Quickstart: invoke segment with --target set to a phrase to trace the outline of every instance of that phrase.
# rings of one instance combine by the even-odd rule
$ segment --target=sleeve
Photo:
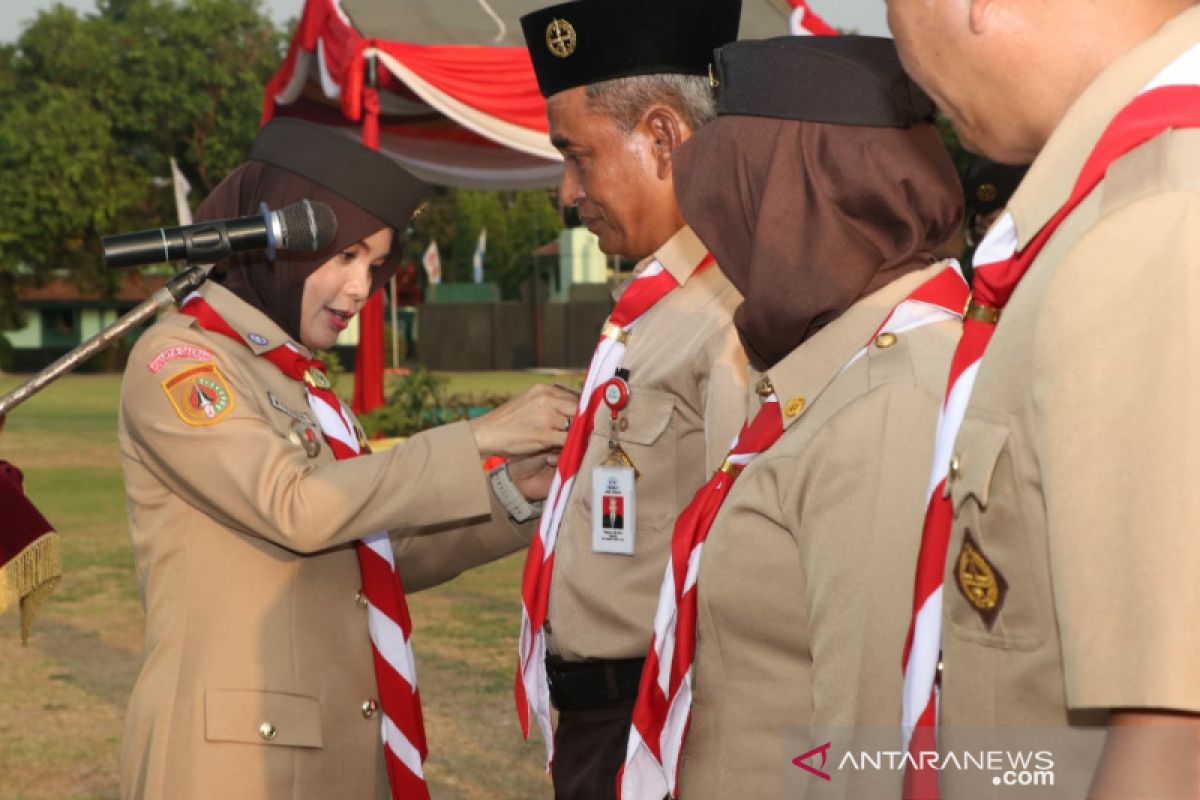
[[[729,451],[732,443],[746,420],[747,412],[747,362],[738,336],[731,320],[726,320],[712,336],[697,368],[701,398],[704,404],[703,411],[707,476],[720,467]]]
[[[782,480],[785,520],[797,544],[806,593],[813,693],[813,725],[842,728],[900,722],[901,656],[908,623],[914,570],[924,512],[923,503],[938,412],[938,398],[910,384],[892,383],[880,386],[846,406],[825,423],[802,454],[798,472]]]
[[[491,515],[483,521],[446,530],[435,530],[424,536],[393,536],[393,549],[406,591],[415,592],[442,584],[468,570],[497,560],[527,547],[537,528],[540,518],[536,517],[522,524],[514,523],[489,489]]]
[[[1200,583],[1192,572],[1200,562],[1200,461],[1200,317],[1200,193],[1164,192],[1134,202],[1102,218],[1069,252],[1046,294],[1034,354],[1035,438],[1042,472],[1048,529],[1050,568],[1062,647],[1068,703],[1073,708],[1151,707],[1200,712]]]
[[[230,396],[230,409],[212,424],[191,425],[176,410],[163,383],[184,367],[155,374],[145,367],[142,358],[131,358],[122,384],[121,415],[132,452],[126,455],[140,462],[169,490],[225,526],[302,553],[316,552],[387,529],[405,535],[438,526],[478,521],[490,513],[489,493],[472,433],[466,423],[450,424],[418,435],[387,451],[343,461],[310,458],[272,428],[262,407],[265,387],[258,387],[232,356],[205,339],[189,340],[185,331],[155,337],[155,345],[201,344],[216,353],[215,367]]]

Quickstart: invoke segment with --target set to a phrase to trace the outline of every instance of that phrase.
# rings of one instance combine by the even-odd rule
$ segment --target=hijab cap
[[[736,42],[720,48],[715,55],[718,115],[757,116],[841,125],[908,128],[917,122],[932,120],[936,107],[922,89],[904,72],[892,39],[863,36],[790,36],[765,40]]]
[[[935,262],[934,252],[958,232],[963,216],[962,192],[955,168],[929,116],[933,106],[904,73],[890,40],[840,35],[737,42],[717,51],[719,118],[701,128],[674,152],[672,169],[678,205],[684,217],[745,299],[733,318],[750,363],[760,371],[767,370],[859,300],[901,277]]]
[[[332,242],[317,252],[279,251],[276,261],[269,261],[263,252],[240,253],[217,263],[212,277],[244,301],[263,312],[293,339],[300,342],[300,322],[304,284],[309,276],[342,250],[386,228],[394,231],[392,250],[383,269],[376,272],[370,291],[380,289],[398,268],[401,249],[396,239],[408,227],[409,219],[423,199],[428,187],[392,159],[363,145],[355,136],[296,119],[279,118],[262,127],[247,160],[226,177],[201,204],[195,214],[197,222],[257,215],[263,203],[273,212],[305,199],[323,202],[333,210],[338,226]]]

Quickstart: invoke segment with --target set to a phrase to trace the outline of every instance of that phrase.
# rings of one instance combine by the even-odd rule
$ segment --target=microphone
[[[263,203],[261,215],[207,222],[194,225],[155,229],[102,237],[103,257],[108,268],[121,268],[183,259],[190,264],[216,262],[235,253],[252,250],[266,250],[269,258],[274,261],[276,249],[310,252],[321,250],[332,241],[337,231],[336,215],[326,203],[304,199],[272,213]]]

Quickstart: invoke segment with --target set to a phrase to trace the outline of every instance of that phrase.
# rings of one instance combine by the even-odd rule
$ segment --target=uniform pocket
[[[675,397],[665,392],[636,387],[631,390],[629,404],[619,415],[618,438],[622,446],[630,444],[646,447],[656,444],[669,426],[674,411]],[[601,401],[595,413],[593,434],[608,442],[612,420],[610,408]]]
[[[1039,558],[1033,546],[1034,521],[1026,512],[1011,449],[1009,425],[978,418],[963,419],[950,468],[949,493],[954,512],[954,527],[947,556],[945,580],[945,603],[948,629],[958,636],[983,645],[1008,649],[1034,649],[1041,642],[1049,609],[1043,607],[1041,578],[1046,568],[1045,555]]]
[[[296,694],[250,690],[208,689],[205,693],[205,738],[209,741],[237,742],[250,744],[318,748],[323,747],[319,704],[315,698]]]

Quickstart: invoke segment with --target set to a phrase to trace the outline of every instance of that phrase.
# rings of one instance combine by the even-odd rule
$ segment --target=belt
[[[639,690],[644,659],[594,660],[570,662],[554,656],[546,656],[546,666],[551,700],[559,711],[580,711],[603,707],[617,702],[636,698]]]

